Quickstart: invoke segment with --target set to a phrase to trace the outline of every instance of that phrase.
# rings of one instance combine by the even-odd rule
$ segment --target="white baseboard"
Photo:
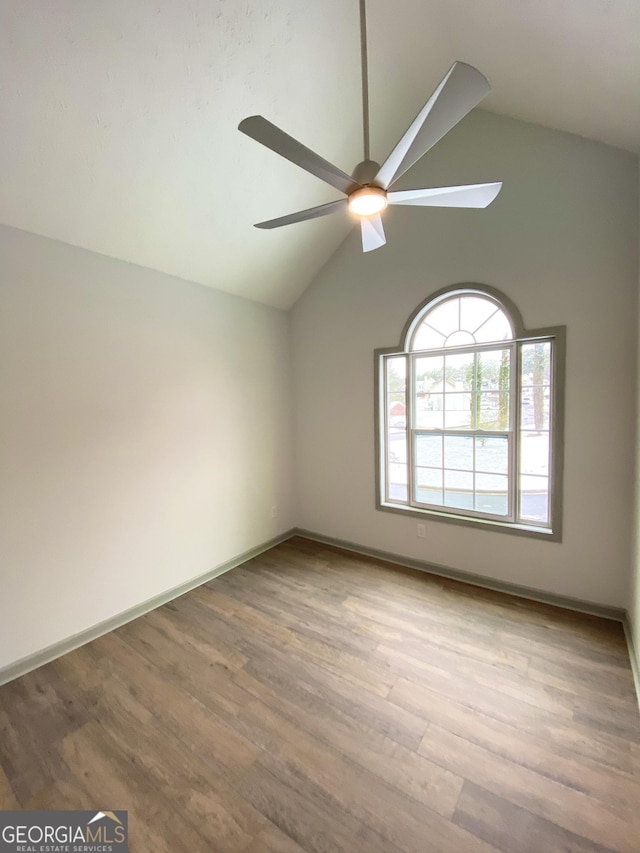
[[[240,565],[288,539],[293,535],[293,531],[288,531],[221,564],[201,575],[191,579],[95,625],[14,662],[0,669],[0,685],[7,683],[101,636],[122,626],[131,621]]]

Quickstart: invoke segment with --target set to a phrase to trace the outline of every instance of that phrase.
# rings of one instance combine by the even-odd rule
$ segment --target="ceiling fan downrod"
[[[359,0],[360,10],[361,59],[362,89],[363,134],[364,152],[363,160],[367,162],[370,158],[369,123],[368,77],[368,62],[367,45],[366,22],[366,0]]]

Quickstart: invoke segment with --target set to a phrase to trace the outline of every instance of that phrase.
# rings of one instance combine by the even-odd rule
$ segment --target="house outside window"
[[[565,327],[525,331],[518,310],[506,297],[487,285],[467,284],[441,290],[415,311],[405,327],[399,348],[376,350],[376,390],[377,508],[557,540],[561,538],[561,493]]]

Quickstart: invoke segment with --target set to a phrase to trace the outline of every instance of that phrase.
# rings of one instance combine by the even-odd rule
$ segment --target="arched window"
[[[406,325],[399,349],[377,351],[378,414],[377,435],[378,465],[378,508],[468,522],[560,539],[561,416],[559,392],[564,346],[564,328],[525,332],[517,308],[494,289],[479,285],[464,285],[442,291],[420,306]]]

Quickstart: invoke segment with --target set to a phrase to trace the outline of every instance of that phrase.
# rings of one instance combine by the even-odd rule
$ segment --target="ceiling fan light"
[[[349,211],[359,216],[370,216],[379,213],[387,207],[387,198],[386,193],[382,188],[370,186],[358,189],[349,196],[348,205]]]

